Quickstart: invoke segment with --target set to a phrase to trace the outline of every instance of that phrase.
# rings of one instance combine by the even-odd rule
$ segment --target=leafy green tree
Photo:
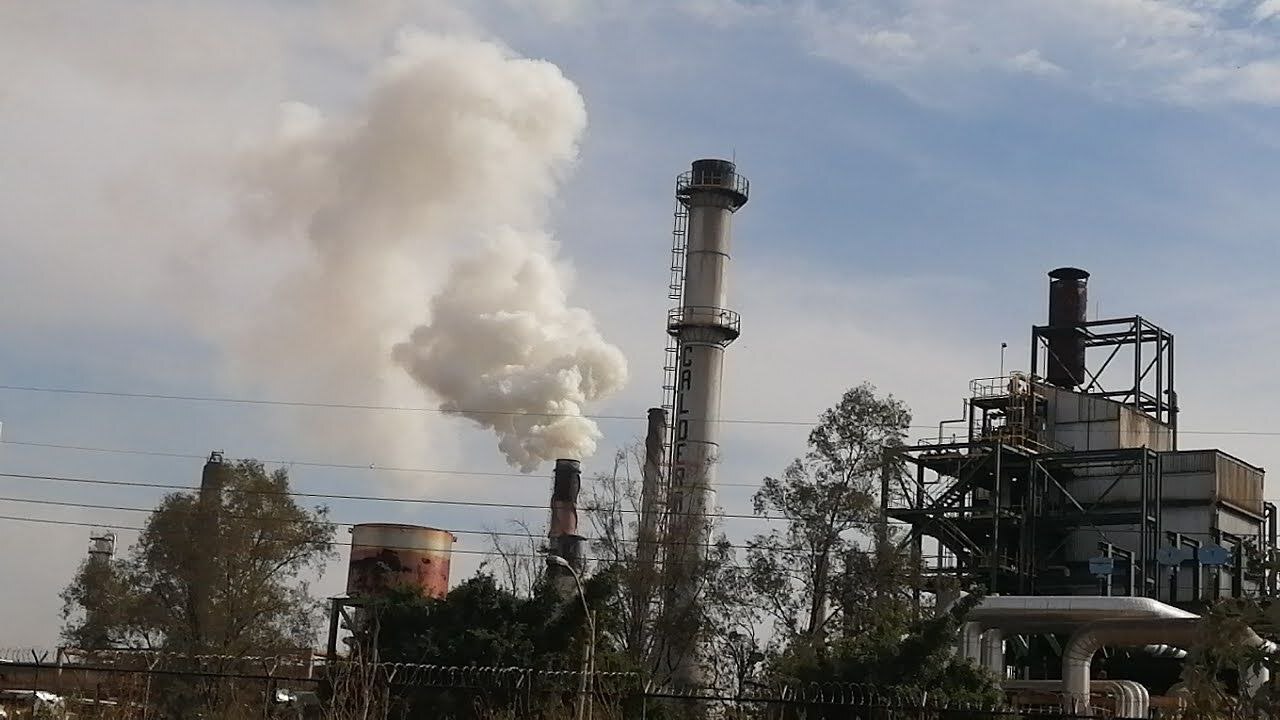
[[[254,460],[227,465],[217,498],[201,498],[197,493],[174,493],[165,497],[150,517],[128,557],[108,563],[89,559],[63,593],[64,639],[82,647],[120,647],[161,649],[176,652],[212,652],[237,655],[309,646],[315,630],[315,603],[309,595],[307,579],[321,570],[328,559],[336,555],[332,547],[335,530],[324,507],[307,509],[294,502],[285,469],[268,472]],[[209,517],[218,518],[210,529]]]
[[[236,657],[283,654],[311,648],[321,615],[308,591],[308,582],[333,555],[334,530],[325,507],[305,508],[294,501],[285,469],[269,472],[257,461],[243,461],[215,467],[220,481],[200,493],[174,493],[165,497],[149,518],[137,542],[125,557],[112,561],[89,559],[62,593],[65,641],[85,649],[156,649],[185,655],[206,654]],[[152,701],[160,700],[164,717],[229,717],[242,694],[261,705],[261,687],[249,689],[225,682],[170,679],[155,683]]]
[[[977,594],[967,597],[942,616],[910,624],[907,635],[895,638],[884,633],[838,638],[820,651],[808,643],[795,643],[775,659],[770,668],[770,682],[784,685],[843,684],[874,688],[877,695],[907,704],[933,703],[947,705],[992,706],[1000,702],[1002,695],[995,676],[954,653],[954,642],[965,615],[981,599]],[[805,718],[846,717],[849,708],[832,708],[828,716],[822,708],[805,710]]]
[[[1245,717],[1276,717],[1280,712],[1280,696],[1271,685],[1248,688],[1250,677],[1265,668],[1274,678],[1280,670],[1280,663],[1274,655],[1245,640],[1255,634],[1274,643],[1280,636],[1280,601],[1267,597],[1223,599],[1206,611],[1196,642],[1189,652],[1182,669],[1180,686],[1176,691],[1187,700],[1187,716],[1207,719]]]
[[[759,636],[760,613],[752,603],[744,601],[749,595],[749,576],[736,563],[735,551],[726,536],[719,532],[697,572],[699,600],[689,617],[656,609],[672,577],[657,547],[645,547],[645,534],[640,525],[645,508],[641,495],[644,459],[643,445],[639,444],[618,452],[611,472],[596,475],[583,487],[584,505],[593,538],[591,545],[598,575],[610,578],[610,630],[617,643],[618,668],[642,672],[660,685],[670,680],[663,654],[701,653],[699,660],[708,673],[708,682],[722,688],[741,687],[758,661],[764,642]]]
[[[394,594],[369,607],[363,641],[375,644],[377,662],[459,667],[514,668],[554,671],[579,671],[588,626],[581,601],[564,602],[546,582],[538,585],[526,596],[501,587],[492,575],[479,574],[458,585],[443,599],[430,599],[405,592]],[[489,717],[497,711],[535,713],[571,706],[575,697],[571,683],[565,692],[531,697],[529,687],[486,686],[482,689],[405,684],[392,684],[391,716],[471,719]],[[617,590],[608,574],[592,577],[585,585],[586,597],[597,621],[596,664],[598,671],[614,671],[625,658],[619,655],[616,642],[618,622],[609,605]]]
[[[900,590],[902,559],[884,533],[874,533],[879,517],[880,486],[884,473],[900,472],[899,468],[886,467],[887,449],[902,445],[912,418],[909,409],[892,395],[878,396],[873,385],[865,383],[845,392],[837,405],[823,412],[808,439],[808,453],[792,462],[780,477],[767,477],[753,499],[756,514],[784,517],[785,527],[754,538],[749,556],[751,580],[758,598],[773,618],[776,629],[786,641],[802,635],[818,643],[828,634],[833,612],[844,612],[852,630],[863,631],[894,609],[889,603],[866,604],[864,591],[878,599],[896,595]],[[852,618],[863,607],[875,610],[859,619]],[[903,620],[896,611],[893,619]]]

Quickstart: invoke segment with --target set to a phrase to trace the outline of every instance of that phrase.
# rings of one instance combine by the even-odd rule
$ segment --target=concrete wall
[[[1169,428],[1133,408],[1115,401],[1050,387],[1039,387],[1039,391],[1047,396],[1048,416],[1046,426],[1046,444],[1058,450],[1097,450],[1140,447],[1148,447],[1160,451],[1171,449],[1173,445],[1173,436]]]

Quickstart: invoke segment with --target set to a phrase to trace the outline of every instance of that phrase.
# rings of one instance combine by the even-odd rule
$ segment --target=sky
[[[740,421],[723,432],[719,503],[727,512],[748,512],[751,486],[804,451],[805,424],[863,379],[908,402],[920,427],[957,415],[970,379],[997,374],[1004,341],[1008,368],[1027,367],[1029,327],[1045,317],[1047,271],[1066,264],[1091,270],[1091,314],[1144,316],[1175,333],[1183,447],[1219,447],[1264,468],[1273,464],[1280,387],[1268,376],[1280,346],[1276,268],[1280,170],[1280,3],[1275,0],[896,0],[693,0],[634,4],[613,0],[340,1],[134,0],[110,4],[68,1],[0,5],[0,359],[0,385],[435,409],[444,399],[395,366],[391,346],[426,321],[453,262],[483,246],[482,233],[511,224],[535,239],[522,246],[558,272],[550,303],[587,311],[590,329],[626,359],[626,380],[579,401],[589,415],[604,415],[586,473],[608,471],[615,451],[643,435],[645,409],[660,403],[673,180],[696,157],[732,157],[751,182],[752,199],[736,216],[729,302],[743,317],[742,337],[727,352],[723,416]],[[545,505],[550,465],[523,476],[475,421],[429,412],[233,404],[0,390],[0,472],[192,485],[210,449],[287,464],[300,491]],[[90,528],[0,520],[4,646],[54,646],[60,622],[57,595],[84,556]],[[540,527],[545,512],[335,500],[331,515],[340,522],[410,522],[458,530],[454,581],[477,570],[491,531],[518,519]],[[131,507],[154,505],[156,491],[0,477],[0,497]],[[472,137],[450,109],[474,98],[521,114],[515,130],[545,141],[538,154]],[[388,77],[434,52],[457,98],[430,86],[403,108],[387,100]],[[144,514],[4,501],[0,516],[135,526]],[[343,197],[339,255],[318,244],[314,221]],[[380,140],[390,174],[369,174],[361,138]],[[414,118],[430,116],[455,131],[458,135],[419,137]],[[341,557],[314,587],[323,596],[342,591]],[[728,521],[726,531],[737,539],[768,528],[761,521]],[[372,252],[386,253],[373,275],[352,274]],[[393,200],[434,210],[398,216]]]

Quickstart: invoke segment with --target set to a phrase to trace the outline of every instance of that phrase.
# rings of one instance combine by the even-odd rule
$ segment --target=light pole
[[[561,556],[548,554],[548,559],[550,563],[567,569],[573,577],[588,625],[589,636],[584,645],[583,657],[576,712],[577,720],[588,720],[591,716],[590,696],[593,692],[594,680],[594,656],[596,636],[595,617],[587,602],[585,591],[580,575],[570,562]],[[587,685],[590,677],[591,687]]]

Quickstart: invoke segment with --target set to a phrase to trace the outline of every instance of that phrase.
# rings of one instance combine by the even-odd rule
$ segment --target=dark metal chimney
[[[1050,282],[1049,304],[1047,381],[1051,384],[1066,389],[1075,388],[1085,383],[1085,337],[1080,327],[1087,319],[1087,284],[1089,273],[1078,268],[1064,267],[1049,272]]]

